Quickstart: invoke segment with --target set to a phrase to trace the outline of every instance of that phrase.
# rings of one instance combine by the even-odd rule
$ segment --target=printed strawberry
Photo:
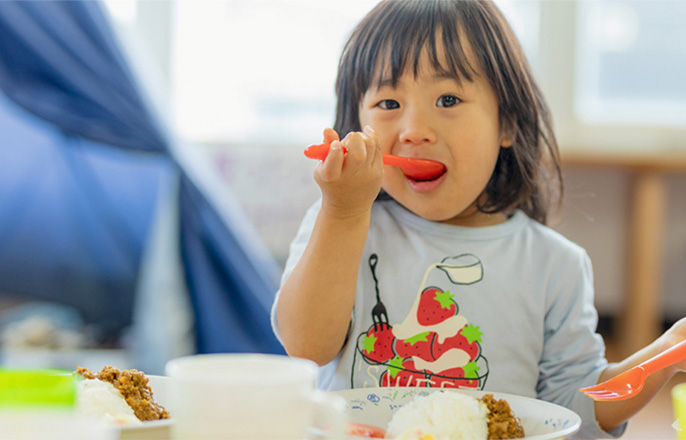
[[[424,290],[421,295],[419,305],[417,312],[417,319],[419,324],[425,326],[437,324],[451,317],[456,315],[458,311],[458,307],[449,291],[444,292],[439,289],[431,287]]]
[[[436,337],[436,333],[427,331],[428,332],[423,332],[403,340],[397,339],[394,344],[395,353],[402,358],[418,357],[426,361],[434,361],[435,359],[432,353],[432,346]]]
[[[480,369],[475,362],[470,362],[462,367],[458,367],[445,370],[437,374],[431,375],[431,381],[432,387],[447,388],[478,388],[479,384],[479,379],[478,370]]]
[[[464,370],[460,367],[450,368],[442,372],[431,376],[431,386],[438,388],[459,388],[460,381],[464,380]]]
[[[362,341],[363,356],[368,360],[375,363],[383,363],[394,357],[393,346],[394,337],[392,327],[388,325],[380,326],[376,325],[372,325]]]
[[[475,326],[472,324],[467,324],[459,330],[457,334],[451,337],[447,338],[441,343],[435,342],[432,347],[432,354],[437,360],[447,351],[451,349],[460,349],[466,351],[472,362],[480,355],[480,342],[482,342],[482,333],[479,326]]]
[[[390,360],[390,361],[386,371],[380,376],[380,386],[384,387],[401,386],[424,387],[428,387],[428,381],[425,372],[416,370],[415,368],[414,361],[410,359],[405,359],[397,356]]]

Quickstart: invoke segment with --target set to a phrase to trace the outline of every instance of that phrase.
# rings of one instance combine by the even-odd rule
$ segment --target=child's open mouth
[[[438,187],[444,179],[447,172],[444,168],[442,171],[438,171],[429,175],[425,174],[420,176],[416,176],[405,174],[405,176],[410,186],[414,191],[419,192],[427,192],[432,190]]]

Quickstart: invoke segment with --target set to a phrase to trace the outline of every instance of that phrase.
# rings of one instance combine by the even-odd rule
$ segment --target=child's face
[[[378,89],[375,82],[362,98],[360,105],[360,125],[370,125],[380,136],[383,152],[401,156],[435,160],[443,163],[447,169],[446,173],[431,181],[417,181],[405,176],[400,168],[388,166],[384,168],[383,189],[402,205],[419,216],[431,220],[468,226],[480,226],[502,222],[505,216],[482,214],[476,208],[476,201],[482,194],[493,172],[501,146],[508,147],[512,144],[508,137],[501,137],[497,96],[481,72],[477,71],[473,81],[463,80],[461,85],[455,79],[435,73],[425,52],[420,58],[417,78],[411,68],[406,69],[395,88],[389,82],[383,82]],[[466,47],[472,66],[478,65]],[[438,46],[439,54],[444,52]]]

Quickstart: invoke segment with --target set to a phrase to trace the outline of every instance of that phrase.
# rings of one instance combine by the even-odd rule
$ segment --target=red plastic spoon
[[[439,162],[427,159],[410,158],[387,154],[383,154],[383,164],[400,167],[403,171],[405,175],[411,178],[419,180],[427,180],[436,178],[446,171],[445,165]],[[312,159],[324,160],[328,154],[330,146],[329,143],[311,145],[304,150],[305,156]]]

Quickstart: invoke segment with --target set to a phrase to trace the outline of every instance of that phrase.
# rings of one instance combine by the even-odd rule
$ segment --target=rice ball
[[[424,396],[418,396],[412,401],[400,408],[393,416],[388,426],[387,433],[389,437],[401,440],[411,440],[432,438],[436,440],[486,440],[488,436],[488,410],[485,404],[473,397],[454,391],[437,391]]]
[[[119,391],[111,383],[98,380],[99,379],[85,379],[78,382],[76,413],[80,416],[97,419],[108,422],[122,425],[135,424],[140,424],[141,422],[135,415],[134,411],[128,404]]]

